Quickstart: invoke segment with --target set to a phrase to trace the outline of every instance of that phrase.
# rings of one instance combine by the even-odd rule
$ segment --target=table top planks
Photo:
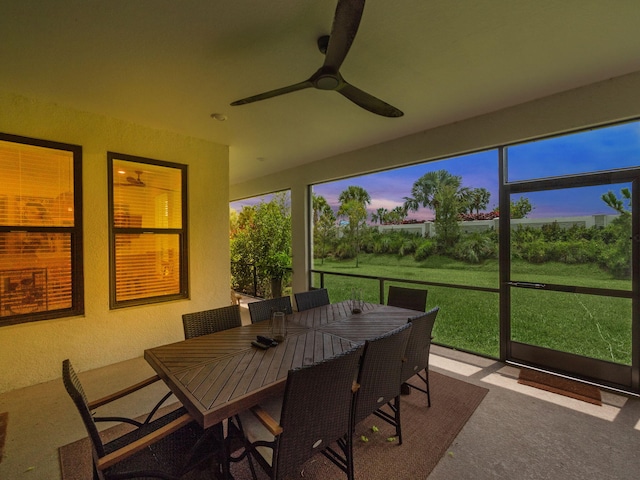
[[[295,313],[288,316],[288,334],[286,340],[277,346],[264,350],[252,347],[251,342],[258,335],[270,336],[270,321],[260,322],[145,350],[145,358],[196,420],[206,429],[283,391],[289,370],[330,358],[352,348],[357,344],[396,328],[420,312],[367,303],[363,305],[362,313],[352,315],[347,301]]]
[[[377,305],[375,308],[363,309],[362,313],[354,314],[350,314],[341,320],[321,325],[316,329],[357,343],[362,343],[369,339],[375,338],[403,325],[407,323],[409,319],[421,313],[411,310],[396,307]]]

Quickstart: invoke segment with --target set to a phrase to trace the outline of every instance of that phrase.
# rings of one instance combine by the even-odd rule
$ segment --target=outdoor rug
[[[357,426],[354,441],[355,476],[357,480],[400,478],[424,479],[428,476],[486,395],[487,389],[434,372],[430,372],[430,381],[432,406],[428,409],[426,394],[416,391],[401,397],[403,440],[402,446],[387,440],[395,432],[389,425],[372,415]],[[62,480],[91,480],[91,453],[89,440],[85,438],[59,448]],[[342,472],[323,456],[317,455],[304,464],[300,475],[307,480],[323,480],[343,477]],[[231,466],[235,480],[251,479],[251,474],[246,460]],[[258,465],[255,465],[260,480],[267,478]],[[108,429],[104,434],[112,435],[112,429]]]
[[[0,415],[0,463],[2,462],[3,454],[5,443],[7,430],[8,416],[8,412],[2,412]]]
[[[592,385],[586,384],[554,375],[525,368],[521,368],[519,376],[518,383],[549,391],[555,393],[580,400],[597,405],[602,405],[600,389]]]

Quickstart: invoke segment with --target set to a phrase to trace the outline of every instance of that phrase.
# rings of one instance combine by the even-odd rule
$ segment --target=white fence
[[[618,215],[611,215],[600,214],[596,215],[563,217],[511,219],[511,229],[516,228],[520,225],[535,228],[540,228],[544,225],[557,222],[560,227],[564,229],[568,229],[575,225],[588,228],[593,226],[604,227],[611,223]],[[426,221],[422,223],[413,223],[393,225],[378,225],[377,227],[380,232],[385,232],[399,230],[417,234],[426,237],[435,236],[436,232],[435,224],[431,221]],[[480,232],[493,229],[499,230],[499,218],[491,220],[482,220],[464,221],[458,222],[463,233],[469,233]]]

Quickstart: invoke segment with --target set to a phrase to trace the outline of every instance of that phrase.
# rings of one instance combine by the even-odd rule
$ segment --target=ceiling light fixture
[[[221,113],[212,113],[210,117],[214,119],[223,122],[227,120],[227,116],[225,114]]]

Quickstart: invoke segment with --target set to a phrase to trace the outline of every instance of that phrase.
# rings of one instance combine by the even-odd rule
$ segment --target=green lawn
[[[631,363],[631,300],[598,296],[524,289],[512,289],[512,339],[518,341],[624,364]],[[427,304],[429,309],[437,305],[441,308],[434,330],[434,342],[494,357],[499,357],[499,297],[497,293],[465,290],[457,288],[429,286]],[[451,284],[499,288],[498,261],[489,261],[479,265],[471,265],[444,257],[434,256],[422,262],[416,262],[410,257],[365,254],[360,256],[358,268],[353,260],[343,261],[326,260],[322,266],[317,259],[314,268],[330,272],[430,281]],[[511,278],[514,280],[628,290],[632,287],[630,281],[614,279],[594,265],[569,265],[560,263],[532,264],[521,261],[513,261]],[[345,300],[350,297],[352,287],[362,288],[366,301],[379,302],[379,282],[374,280],[325,275],[325,285],[333,302]],[[314,286],[319,286],[319,275],[315,273]]]

